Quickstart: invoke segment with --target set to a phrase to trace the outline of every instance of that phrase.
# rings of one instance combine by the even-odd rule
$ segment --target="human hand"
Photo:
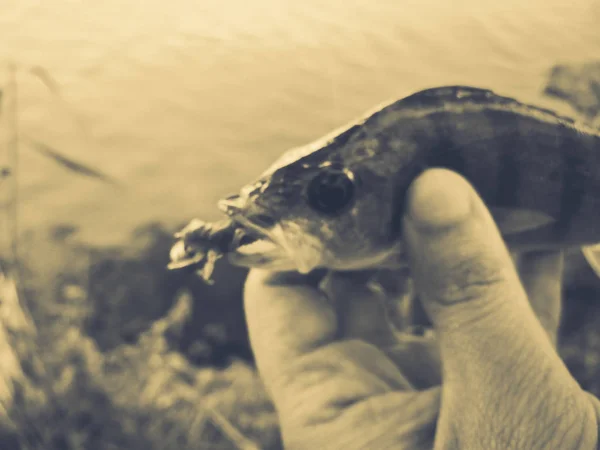
[[[251,343],[261,375],[278,411],[284,443],[287,449],[500,449],[598,449],[600,401],[579,388],[552,346],[559,321],[561,254],[532,254],[520,261],[520,278],[490,214],[472,188],[458,174],[436,168],[418,177],[409,192],[403,232],[416,288],[435,329],[436,340],[421,338],[399,339],[387,323],[382,305],[355,275],[337,274],[329,281],[334,303],[324,299],[313,276],[252,270],[246,283],[245,302]],[[443,385],[415,389],[417,376],[440,371]]]

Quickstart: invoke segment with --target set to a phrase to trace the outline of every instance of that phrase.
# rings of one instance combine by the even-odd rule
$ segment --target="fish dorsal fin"
[[[517,100],[495,94],[492,90],[466,86],[441,86],[420,91],[397,101],[398,106],[423,107],[429,107],[440,106],[447,102],[492,103],[520,103]]]
[[[535,117],[539,120],[552,123],[558,122],[567,126],[574,127],[583,132],[597,134],[598,131],[577,123],[570,117],[562,116],[551,110],[533,105],[523,103],[513,98],[500,95],[489,89],[460,85],[438,87],[422,90],[395,101],[386,101],[379,104],[338,128],[308,144],[291,149],[286,152],[269,167],[261,176],[267,176],[281,168],[311,157],[316,153],[331,146],[343,145],[359,131],[363,125],[369,125],[392,112],[406,110],[409,115],[414,115],[414,111],[424,114],[443,110],[451,105],[462,111],[472,108],[490,108],[503,109],[526,116]]]
[[[500,207],[490,207],[490,211],[500,231],[504,235],[510,235],[541,228],[555,221],[552,217],[542,212],[534,210],[518,208]]]
[[[582,252],[586,260],[596,275],[600,278],[600,244],[596,244],[582,247]]]
[[[488,99],[492,97],[500,97],[491,90],[489,89],[460,85],[450,85],[448,86],[440,86],[419,91],[405,98],[405,100],[420,98],[442,98],[447,100],[450,99],[462,98],[479,99]]]
[[[546,120],[557,120],[563,123],[574,125],[575,121],[571,117],[561,116],[552,110],[520,102],[517,99],[500,95],[489,89],[458,85],[452,86],[444,86],[423,90],[415,93],[396,102],[396,107],[423,108],[438,108],[450,103],[457,105],[463,104],[476,105],[504,105],[506,108],[546,117]]]

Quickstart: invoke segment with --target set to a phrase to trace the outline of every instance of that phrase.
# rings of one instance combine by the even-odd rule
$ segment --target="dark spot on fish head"
[[[307,187],[306,194],[308,204],[313,210],[326,215],[333,215],[338,214],[350,207],[354,199],[356,188],[355,184],[357,180],[352,172],[340,167],[331,166],[321,169],[319,173],[311,180]]]
[[[281,220],[290,216],[302,198],[303,187],[306,183],[305,178],[308,170],[295,167],[286,167],[277,170],[272,174],[267,177],[256,182],[248,190],[247,196],[248,200],[244,213],[251,221],[264,228],[271,228]]]

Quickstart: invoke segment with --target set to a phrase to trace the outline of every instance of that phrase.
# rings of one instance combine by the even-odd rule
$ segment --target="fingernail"
[[[430,169],[418,177],[412,184],[407,195],[407,203],[406,214],[408,219],[419,229],[423,231],[437,231],[457,224],[467,219],[472,209],[472,189],[464,178],[454,172],[444,169]]]

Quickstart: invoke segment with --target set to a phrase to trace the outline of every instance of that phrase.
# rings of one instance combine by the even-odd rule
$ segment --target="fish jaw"
[[[218,202],[218,208],[256,239],[248,245],[234,245],[228,256],[228,260],[233,264],[248,267],[262,268],[276,270],[296,270],[301,273],[308,273],[321,265],[324,247],[320,240],[312,236],[292,220],[286,221],[270,208],[264,207],[257,204],[256,200],[260,195],[259,190],[267,184],[263,179],[257,183],[248,185],[241,189],[239,194],[228,197]]]
[[[283,248],[268,237],[267,231],[240,216],[238,221],[231,220],[227,228],[219,227],[217,223],[206,222],[195,219],[182,230],[174,235],[178,239],[172,247],[170,253],[170,261],[167,267],[171,270],[182,269],[188,267],[195,267],[197,272],[206,282],[211,283],[210,279],[214,268],[214,263],[224,255],[233,264],[244,267],[255,267],[276,270],[297,270],[295,262],[290,259]]]
[[[277,271],[294,271],[298,270],[295,262],[279,251],[252,253],[250,254],[239,251],[228,253],[227,258],[230,263],[234,265],[249,268],[254,268]]]
[[[251,268],[256,268],[279,271],[297,271],[305,275],[318,268],[340,271],[352,271],[374,269],[402,269],[408,267],[408,261],[400,242],[387,251],[350,260],[338,259],[333,255],[328,255],[321,247],[316,238],[303,236],[303,244],[296,246],[290,246],[281,227],[276,227],[270,235],[273,239],[265,237],[245,246],[240,247],[235,251],[228,253],[227,257],[229,262],[235,265]],[[283,241],[283,245],[276,243]],[[314,240],[311,246],[310,240]]]
[[[231,217],[237,222],[246,230],[256,238],[251,244],[237,246],[234,250],[228,253],[227,257],[232,264],[251,268],[269,268],[281,266],[286,267],[293,266],[286,270],[295,268],[283,247],[276,242],[272,237],[272,230],[264,228],[252,222],[248,219],[240,215]]]
[[[240,246],[228,254],[228,259],[232,264],[251,268],[258,268],[282,271],[296,270],[301,273],[308,273],[321,265],[322,259],[322,249],[320,244],[317,240],[298,233],[299,238],[293,246],[290,242],[290,234],[281,224],[277,224],[270,228],[263,228],[244,216],[232,216],[238,222],[245,228],[249,229],[257,239],[250,244]]]
[[[275,242],[279,243],[289,258],[295,263],[296,268],[301,274],[306,274],[323,265],[324,261],[324,249],[323,245],[319,239],[303,231],[302,227],[293,222],[285,223],[283,223],[273,229],[271,235]]]

